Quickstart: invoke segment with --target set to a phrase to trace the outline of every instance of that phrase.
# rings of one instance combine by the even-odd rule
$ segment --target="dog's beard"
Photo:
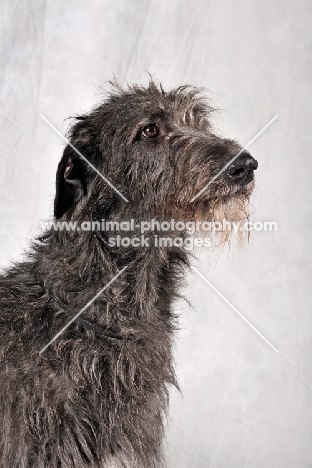
[[[246,227],[245,223],[249,221],[250,215],[250,205],[249,200],[254,187],[254,182],[242,187],[223,187],[227,190],[222,191],[220,195],[213,196],[207,200],[198,203],[195,210],[194,217],[196,221],[202,222],[207,221],[211,223],[211,237],[213,248],[218,248],[231,241],[236,239],[238,246],[241,246],[245,241],[249,239],[249,232]],[[203,235],[207,235],[207,232],[202,232]]]
[[[250,195],[246,196],[246,193],[238,193],[232,196],[219,199],[213,200],[210,205],[210,215],[215,226],[219,226],[219,229],[214,231],[214,244],[219,247],[229,242],[235,235],[237,240],[238,245],[241,246],[245,241],[249,239],[249,232],[245,227],[245,223],[249,221],[250,215],[250,206],[249,199]],[[222,230],[220,227],[222,224]]]

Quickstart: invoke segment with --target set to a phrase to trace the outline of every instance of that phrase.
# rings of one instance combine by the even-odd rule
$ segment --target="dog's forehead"
[[[201,120],[211,112],[212,108],[207,102],[201,89],[187,85],[165,92],[161,86],[157,86],[153,81],[148,87],[142,87],[134,86],[124,90],[119,88],[117,93],[113,94],[107,105],[112,105],[114,110],[114,114],[119,113],[120,117],[129,120],[142,120],[142,118],[168,118],[174,121],[185,121],[186,116],[191,116],[191,120]]]

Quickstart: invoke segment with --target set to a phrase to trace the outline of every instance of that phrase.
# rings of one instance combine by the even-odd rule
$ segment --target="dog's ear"
[[[84,122],[78,122],[72,131],[70,140],[74,148],[68,144],[64,151],[62,158],[58,166],[56,177],[56,194],[54,202],[54,215],[56,219],[60,218],[70,209],[76,205],[86,193],[89,180],[91,175],[88,164],[85,161],[74,149],[75,148],[87,158],[91,163],[95,155],[94,132],[84,126]]]

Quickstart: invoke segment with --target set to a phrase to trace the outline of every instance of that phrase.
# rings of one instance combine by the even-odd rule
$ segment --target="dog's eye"
[[[159,129],[156,124],[149,124],[142,130],[142,134],[144,137],[151,138],[157,137],[159,134]]]

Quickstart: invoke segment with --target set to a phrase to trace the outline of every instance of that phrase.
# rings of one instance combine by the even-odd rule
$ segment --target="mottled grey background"
[[[88,109],[101,98],[100,86],[107,90],[105,81],[115,76],[122,82],[147,82],[146,70],[162,81],[165,89],[186,82],[212,89],[214,102],[223,110],[220,126],[224,134],[238,138],[244,146],[276,113],[280,117],[249,148],[259,162],[252,220],[277,220],[278,232],[253,232],[248,245],[238,251],[234,248],[214,260],[201,252],[196,266],[281,352],[276,355],[195,273],[190,275],[186,294],[194,308],[183,302],[176,307],[181,313],[181,327],[176,346],[176,366],[182,393],[172,391],[170,417],[168,425],[168,459],[171,468],[310,468],[312,464],[311,364],[312,360],[311,267],[311,36],[312,4],[307,0],[289,1],[214,0],[192,2],[187,0],[91,1],[18,1],[2,0],[1,5],[0,110],[1,132],[1,265],[20,258],[30,239],[38,230],[39,220],[51,217],[55,171],[63,146],[62,141],[38,115],[43,113],[61,132],[66,130],[65,117]]]

